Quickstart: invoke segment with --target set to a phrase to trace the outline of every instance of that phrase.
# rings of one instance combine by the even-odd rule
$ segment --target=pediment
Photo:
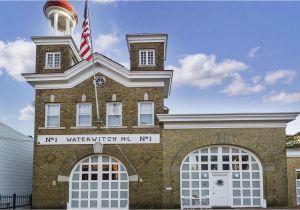
[[[82,61],[76,65],[72,67],[63,73],[39,74],[22,74],[28,83],[32,85],[36,89],[57,89],[72,88],[91,77],[96,73],[99,73],[127,87],[164,87],[164,94],[167,98],[170,92],[173,71],[168,70],[162,71],[135,71],[133,72],[123,66],[104,56],[100,54],[94,54],[94,66],[92,62]]]

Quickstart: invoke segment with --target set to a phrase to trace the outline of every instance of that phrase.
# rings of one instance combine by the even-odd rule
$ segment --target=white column
[[[58,33],[58,13],[56,13],[58,12],[54,13],[54,30],[57,35]]]
[[[70,28],[70,19],[68,18],[66,18],[66,34],[67,36],[72,34],[69,32],[71,31]]]
[[[48,17],[48,32],[50,36],[52,33],[51,19]]]

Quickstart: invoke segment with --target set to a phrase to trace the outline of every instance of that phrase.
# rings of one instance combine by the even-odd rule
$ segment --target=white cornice
[[[157,115],[159,122],[164,124],[164,129],[187,129],[210,128],[282,128],[286,127],[287,123],[295,119],[300,113],[233,113],[231,114],[186,114],[188,115],[180,114],[159,114]]]
[[[39,45],[69,45],[79,62],[80,61],[82,60],[79,54],[79,51],[72,37],[73,36],[33,36],[35,37],[31,37],[32,41],[38,46]]]
[[[127,87],[164,87],[164,94],[167,98],[170,92],[173,71],[136,71],[132,72],[121,65],[99,54],[94,54],[95,65],[95,69],[96,73],[100,73],[110,78]],[[92,62],[82,61],[75,66],[63,73],[35,74],[22,74],[28,83],[32,85],[36,89],[58,89],[71,88],[77,85],[87,79],[93,76],[94,72],[92,66]]]
[[[166,60],[167,49],[167,45],[168,35],[166,34],[127,34],[126,36],[127,46],[128,44],[128,49],[130,52],[130,43],[147,43],[160,42],[164,43],[164,60]]]
[[[296,157],[300,157],[300,148],[298,149],[286,149],[286,157],[291,158]]]

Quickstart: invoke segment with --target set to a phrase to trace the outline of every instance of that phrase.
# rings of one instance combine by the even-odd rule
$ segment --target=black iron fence
[[[19,194],[1,195],[0,193],[0,209],[17,209],[15,208],[22,209],[30,209],[31,207],[32,199],[32,195],[30,194]]]

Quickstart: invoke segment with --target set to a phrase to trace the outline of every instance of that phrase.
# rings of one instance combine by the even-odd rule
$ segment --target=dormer
[[[168,37],[167,34],[127,34],[126,37],[130,58],[131,71],[164,71],[164,61],[166,60],[167,40]]]
[[[44,36],[40,37],[32,37],[33,42],[36,44],[36,69],[35,73],[60,73],[64,72],[77,63],[82,60],[81,59],[78,52],[79,52],[73,39],[71,36]]]

